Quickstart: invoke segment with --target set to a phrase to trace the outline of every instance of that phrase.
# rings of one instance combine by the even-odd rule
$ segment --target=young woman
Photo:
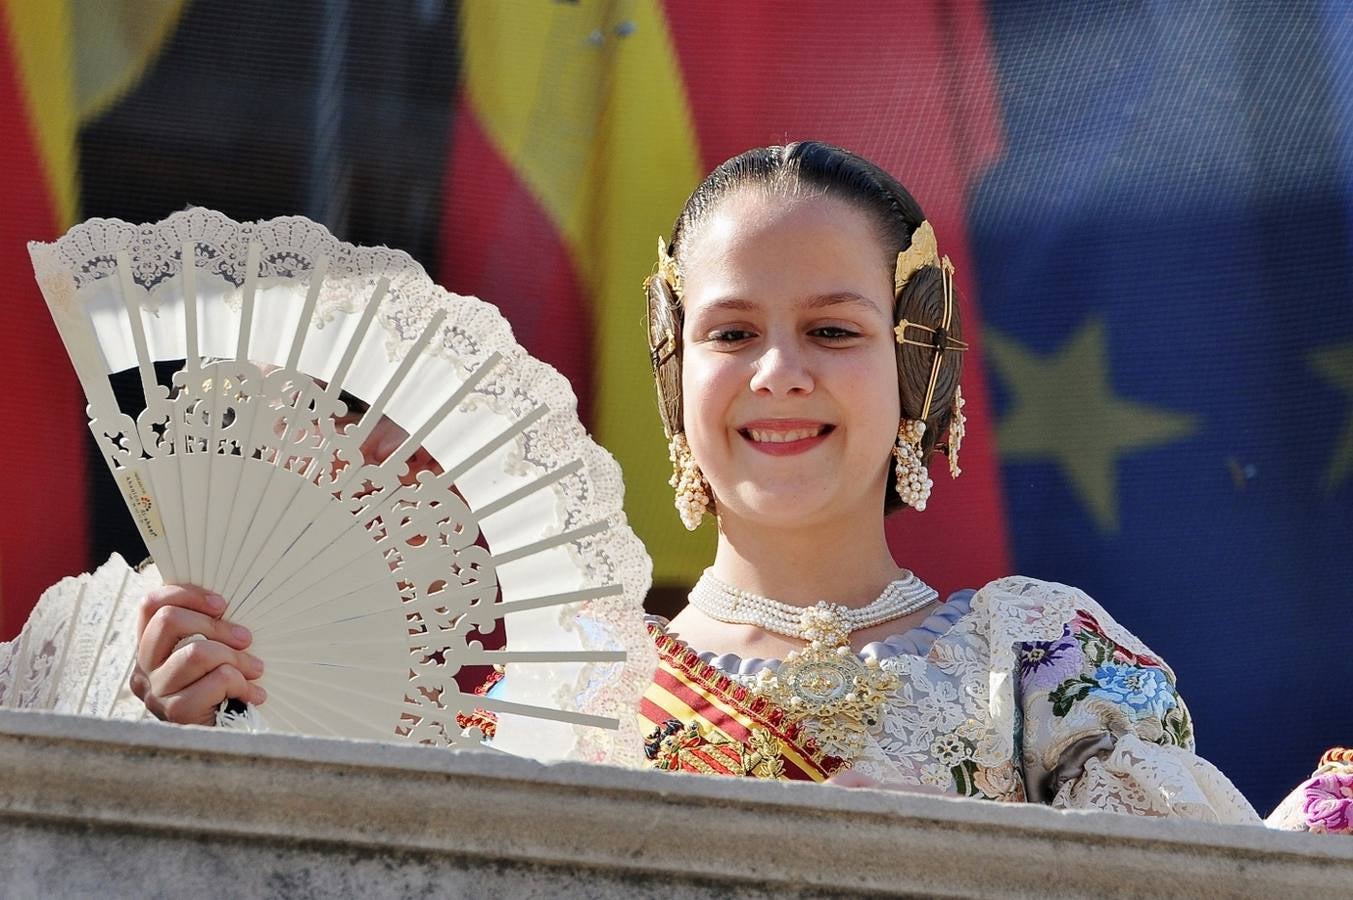
[[[675,620],[650,625],[662,662],[641,705],[646,756],[657,769],[822,781],[1231,822],[1259,822],[1253,810],[1221,773],[1193,753],[1192,725],[1168,667],[1083,593],[1064,586],[1013,577],[942,599],[893,559],[884,536],[884,515],[905,505],[922,516],[931,488],[927,466],[939,451],[956,475],[963,420],[959,382],[965,350],[951,267],[914,199],[891,176],[857,156],[819,142],[751,150],[718,167],[690,197],[647,285],[651,348],[664,424],[671,443],[678,511],[690,528],[711,514],[719,527],[717,555]],[[179,722],[209,722],[224,698],[259,703],[262,663],[247,652],[250,637],[218,619],[224,602],[190,587],[166,587],[145,599],[133,686],[154,714]]]
[[[691,529],[710,514],[718,524],[717,554],[676,619],[652,624],[662,663],[643,704],[649,760],[658,768],[940,791],[996,799],[1257,824],[1253,809],[1220,772],[1193,753],[1192,725],[1168,667],[1083,593],[1064,586],[1013,577],[942,599],[892,557],[884,537],[884,515],[904,505],[923,516],[931,486],[926,467],[940,453],[956,475],[962,426],[960,377],[965,351],[951,267],[916,202],[896,180],[866,160],[827,144],[809,142],[749,151],[719,166],[693,193],[674,225],[670,250],[660,241],[658,271],[647,283],[651,349],[665,431],[670,439],[679,514]]]

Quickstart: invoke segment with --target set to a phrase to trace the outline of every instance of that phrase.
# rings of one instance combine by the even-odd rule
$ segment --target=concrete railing
[[[225,732],[0,711],[0,895],[8,897],[189,895],[516,896],[784,896],[847,893],[993,897],[1234,896],[1329,897],[1353,895],[1353,840],[1097,814],[927,796],[631,771],[578,764],[543,765],[486,751],[451,753],[420,747]]]

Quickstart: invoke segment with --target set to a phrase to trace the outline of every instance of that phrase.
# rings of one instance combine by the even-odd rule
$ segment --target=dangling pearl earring
[[[675,505],[682,522],[687,530],[694,531],[701,523],[709,504],[709,488],[695,461],[684,433],[679,432],[672,437],[669,443],[669,456],[674,468],[674,473],[669,483],[675,490]]]
[[[965,433],[966,419],[963,412],[965,401],[962,395],[960,387],[956,386],[952,406],[953,410],[948,432],[948,447],[946,453],[948,459],[951,477],[957,479],[961,473],[959,465],[959,451]]]
[[[921,454],[921,444],[926,428],[924,420],[904,419],[899,428],[898,437],[893,450],[895,460],[896,490],[902,501],[917,511],[924,511],[933,486]]]

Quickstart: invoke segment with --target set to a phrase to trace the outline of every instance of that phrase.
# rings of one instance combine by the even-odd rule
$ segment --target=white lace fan
[[[440,289],[406,253],[341,243],[319,224],[298,217],[243,224],[207,209],[190,209],[151,226],[91,219],[52,244],[29,245],[38,280],[87,396],[92,431],[166,583],[196,583],[227,598],[226,616],[254,632],[250,651],[264,660],[267,701],[249,718],[272,730],[456,744],[463,739],[455,717],[481,707],[498,718],[494,746],[538,757],[626,758],[641,746],[631,714],[656,662],[640,613],[650,577],[650,561],[623,519],[619,467],[584,433],[567,380],[522,350],[494,306]],[[508,674],[490,696],[463,694],[453,677],[463,666],[504,665]],[[134,420],[119,408],[109,376],[130,369],[138,371],[146,408]],[[505,620],[507,646],[486,650],[476,636]],[[168,388],[157,380],[156,363],[179,365]],[[364,461],[363,446],[382,436],[387,449]]]

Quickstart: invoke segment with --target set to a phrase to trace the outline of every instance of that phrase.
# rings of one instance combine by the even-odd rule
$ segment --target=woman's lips
[[[774,456],[789,456],[806,452],[824,441],[834,431],[834,426],[823,423],[804,420],[753,421],[737,430],[750,446],[763,453]]]

